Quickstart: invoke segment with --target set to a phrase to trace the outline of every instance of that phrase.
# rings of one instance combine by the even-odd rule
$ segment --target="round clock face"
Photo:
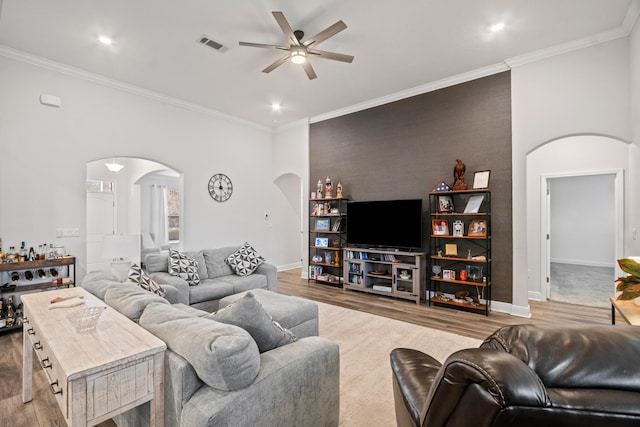
[[[227,201],[231,197],[233,190],[233,186],[231,181],[227,175],[221,174],[214,174],[210,179],[208,185],[208,190],[210,195],[215,201],[222,202]]]

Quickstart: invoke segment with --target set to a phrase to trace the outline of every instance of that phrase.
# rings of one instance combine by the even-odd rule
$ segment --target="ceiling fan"
[[[355,57],[348,55],[314,49],[317,45],[343,30],[347,28],[343,21],[339,21],[312,37],[303,42],[304,31],[299,30],[293,31],[287,20],[282,12],[272,12],[273,15],[289,42],[289,46],[283,46],[243,42],[238,42],[242,46],[246,46],[273,49],[287,51],[287,54],[261,71],[265,73],[269,73],[279,66],[283,64],[288,60],[296,64],[301,64],[309,79],[315,79],[317,76],[309,61],[310,57],[317,57],[351,63]]]

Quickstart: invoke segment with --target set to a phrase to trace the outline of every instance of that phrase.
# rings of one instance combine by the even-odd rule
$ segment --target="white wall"
[[[72,71],[63,73],[7,57],[0,57],[0,195],[0,234],[6,247],[19,241],[63,244],[78,258],[79,279],[84,275],[86,244],[86,207],[84,186],[87,161],[114,156],[127,156],[151,159],[167,165],[184,174],[184,212],[183,249],[190,250],[249,242],[275,265],[291,263],[275,250],[274,239],[290,224],[274,223],[270,228],[262,218],[266,209],[275,217],[282,217],[277,188],[273,182],[273,147],[271,130],[202,110],[184,108],[133,92],[116,89],[114,85],[95,83],[96,78]],[[233,180],[234,194],[225,204],[212,201],[207,190],[208,179],[217,172],[225,173]],[[44,107],[38,103],[40,94],[56,95],[62,99],[62,108]],[[54,230],[59,227],[80,228],[81,237],[56,239]]]
[[[640,81],[640,19],[635,24],[634,28],[629,38],[630,42],[630,72],[631,80],[630,84],[631,102],[631,113],[632,141],[629,151],[629,162],[632,166],[629,172],[626,190],[626,223],[625,227],[628,235],[629,231],[636,230],[640,231],[640,197],[637,196],[640,192]],[[625,239],[625,256],[635,256],[640,255],[640,237],[633,238]]]
[[[549,178],[550,198],[550,258],[551,262],[603,267],[615,267],[615,205],[615,174],[600,174],[594,175]]]
[[[297,256],[297,262],[287,267],[297,267],[308,264],[308,213],[309,163],[308,159],[309,139],[309,126],[307,121],[300,121],[280,129],[274,133],[274,178],[282,192],[289,210],[290,215],[288,221],[296,226],[295,234],[291,231],[286,237],[288,244],[284,245],[289,252],[287,259]],[[306,272],[303,268],[303,277],[306,277]]]
[[[514,311],[524,315],[528,308],[527,299],[530,291],[540,291],[538,274],[540,262],[539,238],[541,231],[540,214],[531,198],[539,198],[539,180],[536,189],[527,185],[527,154],[549,141],[567,136],[581,134],[606,135],[628,142],[631,138],[631,127],[629,110],[630,96],[629,39],[623,38],[539,61],[514,67],[512,71],[512,117],[513,135],[512,158],[513,180],[513,230],[528,230],[526,235],[514,233],[514,285],[513,299]],[[599,154],[578,144],[577,151],[565,151],[564,164],[559,166],[565,172],[571,172],[575,155],[582,155],[593,158],[598,166]],[[542,162],[553,160],[547,156]]]

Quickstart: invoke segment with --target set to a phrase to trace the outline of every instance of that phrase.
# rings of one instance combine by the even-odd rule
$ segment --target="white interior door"
[[[113,193],[87,193],[87,272],[98,271],[109,271],[110,267],[110,260],[103,258],[102,253],[104,234],[114,234],[116,229],[115,218],[115,201]]]

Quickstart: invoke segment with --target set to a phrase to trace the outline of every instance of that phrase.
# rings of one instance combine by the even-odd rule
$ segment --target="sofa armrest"
[[[427,408],[423,424],[435,427],[447,425],[463,425],[473,418],[475,426],[490,426],[500,409],[511,406],[544,407],[550,406],[550,401],[542,382],[533,370],[522,361],[512,355],[499,350],[485,348],[461,350],[449,356],[434,379],[427,401]],[[473,405],[461,404],[461,402],[477,402]]]
[[[261,274],[266,276],[267,280],[268,290],[275,292],[277,292],[277,269],[274,265],[264,262],[255,270],[254,274]]]
[[[109,272],[98,271],[89,273],[84,277],[80,286],[90,293],[103,300],[105,294],[109,288],[120,283],[120,282],[116,276]]]
[[[339,349],[336,343],[321,337],[307,337],[261,354],[261,367],[259,375],[251,385],[243,389],[228,392],[217,390],[207,386],[200,387],[182,409],[181,425],[205,425],[204,419],[208,419],[210,425],[256,425],[269,426],[282,425],[285,419],[287,425],[314,426],[338,426],[339,418]]]
[[[177,294],[171,291],[171,297],[166,298],[172,303],[181,303],[189,305],[189,284],[183,279],[177,276],[174,276],[166,272],[156,272],[149,275],[155,282],[164,288],[164,285],[169,285],[177,290]]]

